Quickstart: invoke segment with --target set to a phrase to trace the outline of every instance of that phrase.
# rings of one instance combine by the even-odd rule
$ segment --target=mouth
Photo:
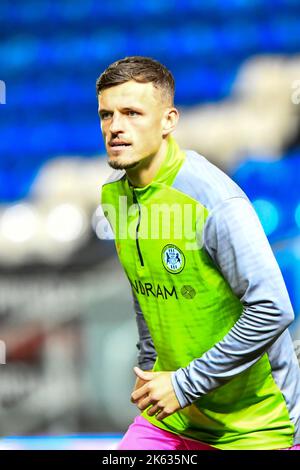
[[[121,150],[127,147],[131,146],[131,144],[127,142],[123,141],[113,141],[109,142],[109,147],[113,150]]]

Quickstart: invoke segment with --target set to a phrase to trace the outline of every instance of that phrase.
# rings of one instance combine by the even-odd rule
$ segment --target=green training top
[[[232,180],[203,157],[191,151],[182,152],[173,138],[169,138],[168,150],[164,161],[151,184],[141,188],[132,188],[124,171],[116,171],[102,187],[102,207],[114,233],[118,256],[131,285],[139,314],[143,316],[145,328],[150,333],[155,351],[154,371],[173,371],[172,382],[182,409],[162,421],[149,416],[145,410],[142,415],[156,426],[171,432],[201,441],[221,449],[274,449],[288,447],[299,442],[299,370],[287,328],[294,316],[281,274],[258,220],[246,196]]]

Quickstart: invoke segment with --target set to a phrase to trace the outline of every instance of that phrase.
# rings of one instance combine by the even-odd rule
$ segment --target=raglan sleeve
[[[259,220],[249,200],[242,197],[236,197],[225,200],[214,209],[205,222],[203,234],[203,248],[207,251],[217,268],[228,282],[232,290],[240,300],[243,307],[242,314],[223,339],[202,355],[189,363],[187,367],[178,369],[171,376],[174,389],[181,407],[185,407],[211,391],[224,384],[256,363],[294,319],[294,314],[281,272]]]
[[[138,354],[137,358],[139,367],[143,370],[150,370],[152,369],[157,356],[151,335],[148,328],[142,311],[139,303],[133,292],[132,294],[133,296],[134,308],[136,315],[136,319],[138,331],[138,335],[139,339],[136,345],[137,346]]]

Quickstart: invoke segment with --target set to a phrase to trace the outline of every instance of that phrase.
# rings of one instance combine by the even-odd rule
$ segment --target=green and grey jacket
[[[132,188],[124,171],[115,171],[102,188],[102,207],[113,231],[118,255],[130,283],[134,297],[139,334],[139,366],[156,371],[172,371],[172,383],[182,409],[160,422],[143,412],[144,417],[162,429],[204,442],[221,449],[273,449],[284,448],[300,443],[300,371],[288,328],[294,317],[290,301],[280,270],[255,212],[243,191],[221,170],[193,151],[181,151],[173,138],[169,138],[168,149],[165,159],[153,181],[144,188]]]

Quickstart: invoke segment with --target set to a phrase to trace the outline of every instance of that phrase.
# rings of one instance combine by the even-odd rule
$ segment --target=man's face
[[[138,83],[134,81],[128,81],[128,82],[105,89],[101,93],[98,98],[99,105],[98,110],[100,118],[102,132],[108,156],[108,162],[111,167],[118,169],[127,169],[136,167],[141,161],[148,157],[154,156],[159,150],[163,142],[165,115],[167,108],[166,104],[162,97],[161,91],[155,88],[151,82],[147,83]]]

